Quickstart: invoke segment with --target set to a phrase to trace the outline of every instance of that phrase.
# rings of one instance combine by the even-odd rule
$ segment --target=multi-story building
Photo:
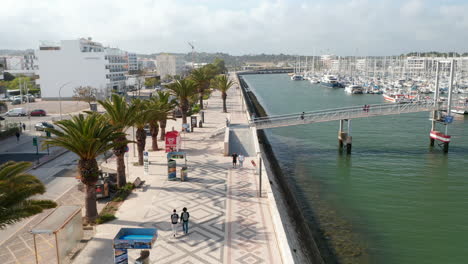
[[[105,47],[100,43],[92,41],[91,38],[86,39],[83,38],[74,40],[63,40],[58,44],[42,44],[36,52],[36,56],[38,61],[38,68],[37,72],[39,76],[37,82],[41,88],[41,94],[44,99],[70,98],[74,95],[74,88],[81,86],[90,86],[97,89],[99,98],[104,98],[108,96],[113,92],[124,92],[128,65],[127,53],[118,49]]]
[[[156,57],[157,63],[157,69],[158,73],[161,77],[163,79],[168,75],[172,76],[177,75],[181,75],[183,72],[185,68],[185,62],[181,59],[176,56],[168,54],[161,54]]]
[[[137,55],[136,53],[127,53],[128,61],[128,71],[135,71],[139,70],[139,67]]]
[[[4,58],[6,61],[5,68],[6,70],[21,71],[33,71],[37,69],[36,60],[36,58],[34,54],[24,54],[26,55],[18,56],[8,56]]]

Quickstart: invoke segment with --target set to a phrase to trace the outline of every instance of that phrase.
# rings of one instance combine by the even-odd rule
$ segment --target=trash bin
[[[203,127],[202,122],[200,119],[198,127],[199,126],[201,129]]]
[[[181,177],[181,181],[186,181],[187,177],[187,167],[183,166],[185,167],[182,167],[180,173]]]
[[[97,112],[97,103],[90,103],[90,110],[94,112]]]

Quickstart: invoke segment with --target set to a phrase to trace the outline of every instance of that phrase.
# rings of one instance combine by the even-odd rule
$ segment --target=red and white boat
[[[447,143],[450,142],[451,138],[451,136],[443,134],[442,132],[436,131],[431,131],[430,134],[430,138],[443,142]]]
[[[396,93],[392,94],[384,93],[383,96],[385,100],[391,102],[395,103],[399,103],[412,102],[410,101],[416,97],[417,96],[413,95],[404,94]]]

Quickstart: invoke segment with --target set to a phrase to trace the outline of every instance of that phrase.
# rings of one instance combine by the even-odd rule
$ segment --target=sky
[[[147,54],[161,52],[190,52],[189,42],[194,43],[196,52],[222,52],[236,55],[265,53],[270,54],[318,55],[327,54],[364,56],[369,55],[396,55],[411,51],[451,51],[464,52],[468,50],[468,0],[295,0],[91,0],[0,0],[0,49],[37,49],[42,40],[56,42],[65,39],[76,39],[82,37],[90,37],[103,44],[133,52]]]

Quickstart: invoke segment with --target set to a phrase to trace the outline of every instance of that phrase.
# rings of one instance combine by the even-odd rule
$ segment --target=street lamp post
[[[68,84],[72,82],[70,81],[62,85],[59,89],[59,108],[60,116],[60,120],[62,120],[62,106],[61,93],[61,89],[67,85]]]

